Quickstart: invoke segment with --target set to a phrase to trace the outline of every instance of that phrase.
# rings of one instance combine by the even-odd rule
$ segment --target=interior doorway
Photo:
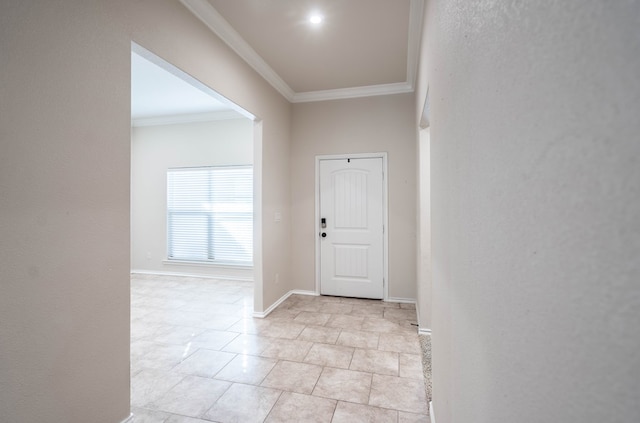
[[[241,280],[253,280],[255,203],[256,191],[261,187],[255,181],[260,164],[256,162],[255,146],[261,133],[255,117],[188,74],[137,44],[132,43],[132,84],[131,225],[131,267],[133,272],[218,277]],[[210,192],[188,188],[203,185],[203,181],[184,182],[188,175],[192,180],[197,176],[208,176]]]
[[[168,370],[185,362],[195,362],[212,354],[234,336],[226,331],[253,315],[257,303],[262,304],[261,263],[261,181],[262,123],[258,118],[222,96],[192,76],[137,44],[132,43],[131,214],[131,404],[138,414],[149,412],[139,408],[150,402],[148,386],[170,383],[175,376]],[[196,184],[184,184],[194,179]]]

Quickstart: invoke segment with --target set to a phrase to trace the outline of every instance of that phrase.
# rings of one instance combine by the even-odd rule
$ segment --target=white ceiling
[[[353,97],[413,91],[416,69],[424,0],[180,0],[188,8],[288,99],[293,102]],[[313,11],[324,15],[324,20],[318,27],[308,23],[308,17]]]
[[[172,73],[167,70],[136,53],[132,51],[131,60],[131,115],[134,122],[139,122],[146,118],[171,117],[175,119],[175,115],[187,115],[207,113],[217,113],[230,110],[229,106],[219,101],[215,97]],[[157,61],[162,60],[156,57]]]

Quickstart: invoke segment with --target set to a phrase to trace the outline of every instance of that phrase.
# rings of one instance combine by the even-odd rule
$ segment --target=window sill
[[[243,269],[249,270],[253,269],[253,265],[239,265],[227,263],[221,263],[201,261],[174,260],[173,260],[166,259],[161,262],[167,265],[190,266],[211,267],[220,268]]]

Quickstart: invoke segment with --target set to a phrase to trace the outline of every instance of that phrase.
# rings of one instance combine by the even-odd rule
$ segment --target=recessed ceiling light
[[[312,13],[309,17],[309,22],[315,25],[321,24],[324,18],[321,14],[317,13]]]

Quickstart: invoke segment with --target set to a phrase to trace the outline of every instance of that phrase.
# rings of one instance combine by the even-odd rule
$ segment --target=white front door
[[[320,294],[352,297],[382,299],[384,291],[383,277],[384,273],[384,265],[383,160],[381,156],[376,158],[325,159],[319,160],[319,191],[320,283]]]

